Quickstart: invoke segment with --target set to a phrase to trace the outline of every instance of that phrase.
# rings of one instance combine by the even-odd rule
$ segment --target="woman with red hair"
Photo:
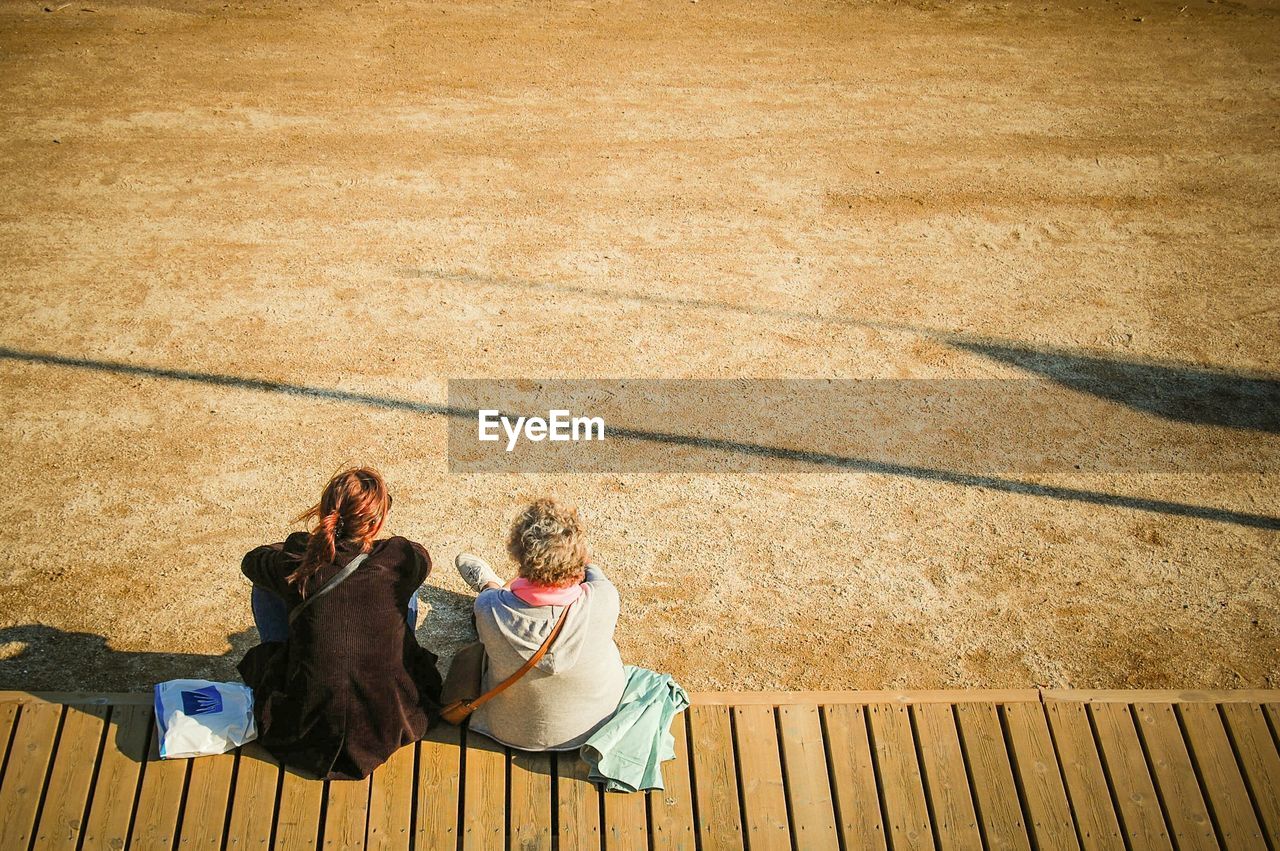
[[[363,779],[401,746],[421,739],[438,709],[441,683],[434,655],[419,645],[416,638],[416,592],[431,571],[431,560],[424,546],[399,536],[377,539],[391,506],[391,497],[380,474],[366,467],[337,473],[327,484],[318,503],[297,518],[314,528],[291,534],[284,542],[258,547],[244,557],[241,570],[254,584],[250,603],[263,643],[247,652],[238,669],[254,693],[259,742],[286,765],[325,779]]]

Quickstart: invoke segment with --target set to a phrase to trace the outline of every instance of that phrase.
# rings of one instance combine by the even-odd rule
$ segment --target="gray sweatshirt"
[[[573,604],[561,634],[537,666],[471,716],[470,728],[509,746],[525,750],[572,750],[580,746],[615,712],[627,680],[613,635],[619,613],[619,596],[615,587],[595,565],[588,565],[582,594]],[[531,606],[506,588],[481,591],[475,602],[476,626],[489,658],[482,685],[486,691],[512,674],[535,653],[565,608],[560,606]]]

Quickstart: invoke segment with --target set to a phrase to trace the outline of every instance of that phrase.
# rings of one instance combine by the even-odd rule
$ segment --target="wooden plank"
[[[67,707],[49,779],[44,808],[41,812],[34,845],[34,849],[75,849],[79,841],[94,773],[100,752],[109,706]]]
[[[884,806],[883,814],[894,849],[932,848],[934,844],[922,777],[916,756],[915,742],[910,723],[909,710],[906,706],[873,704],[867,708],[870,723],[871,739]]]
[[[986,846],[997,851],[1030,851],[1030,844],[1019,801],[1016,783],[1003,735],[997,708],[994,704],[968,703],[955,705],[955,714],[970,774],[973,795]]]
[[[1121,826],[1133,848],[1150,849],[1172,849],[1172,845],[1129,706],[1121,703],[1095,703],[1089,709],[1101,748],[1104,769],[1109,777],[1119,808]]]
[[[1057,849],[1079,848],[1072,815],[1043,708],[1040,704],[1012,703],[1001,708],[1008,731],[1011,764],[1026,810],[1029,830],[1037,847]]]
[[[1046,707],[1070,801],[1075,814],[1080,842],[1086,850],[1123,847],[1122,833],[1111,799],[1111,791],[1094,742],[1085,704],[1077,702],[1051,702]]]
[[[682,712],[673,719],[670,731],[674,740],[675,759],[665,762],[661,765],[664,789],[649,792],[651,835],[654,851],[677,851],[695,846],[695,827],[693,819],[691,778],[688,751],[688,712]]]
[[[20,708],[20,704],[16,702],[0,703],[0,765],[7,754],[12,734]]]
[[[557,778],[558,815],[556,821],[559,848],[563,851],[598,851],[601,847],[601,827],[600,818],[601,804],[599,787],[588,780],[589,770],[587,764],[574,753],[560,753],[555,756]]]
[[[1177,848],[1183,851],[1194,849],[1217,849],[1218,845],[1190,758],[1171,703],[1138,703],[1133,706],[1134,717],[1152,770],[1154,783]]]
[[[601,791],[603,798],[605,847],[611,851],[645,851],[649,848],[648,838],[646,798],[645,793],[609,792]]]
[[[1042,693],[1044,702],[1063,701],[1073,702],[1154,703],[1224,703],[1231,702],[1260,703],[1280,701],[1280,690],[1264,690],[1252,689],[1230,690],[1131,690],[1046,689]]]
[[[817,704],[783,705],[777,709],[779,729],[794,843],[797,848],[836,851],[840,848],[820,713]]]
[[[550,754],[512,751],[510,766],[509,849],[524,851],[550,851],[552,844],[552,758]]]
[[[43,703],[57,705],[101,705],[106,706],[127,705],[152,706],[155,698],[151,692],[112,693],[94,692],[30,692],[6,690],[0,692],[0,703],[11,703],[26,704]]]
[[[740,780],[747,846],[755,851],[770,849],[789,849],[791,845],[784,784],[782,774],[774,708],[766,705],[746,705],[731,708],[737,747],[737,769]]]
[[[1126,733],[1122,722],[1116,719],[1129,711],[1121,698],[1135,692],[1077,694],[1075,699],[1052,698],[1047,713],[1054,718],[1054,732],[1065,731],[1061,741],[1068,746],[1080,745],[1080,753],[1087,756],[1093,733],[1086,739],[1078,722],[1064,720],[1074,711],[1064,707],[1088,703],[1101,751],[1094,749],[1106,783],[1108,776],[1116,797],[1112,817],[1118,816],[1116,826],[1128,834],[1133,847],[1169,847],[1168,831],[1161,832],[1162,814],[1157,811],[1153,794],[1167,811],[1179,847],[1216,847],[1210,811],[1218,819],[1226,847],[1252,847],[1263,841],[1264,831],[1276,842],[1276,825],[1280,823],[1280,802],[1273,774],[1280,760],[1269,724],[1280,727],[1275,708],[1260,707],[1244,700],[1241,693],[1232,693],[1219,709],[1190,702],[1208,692],[1136,692],[1152,698],[1131,713],[1141,731],[1140,738]],[[93,766],[73,768],[69,757],[64,763],[62,744],[57,745],[57,753],[47,755],[34,806],[40,807],[40,791],[47,779],[49,789],[34,837],[29,827],[26,838],[40,848],[56,844],[56,830],[45,831],[46,826],[60,823],[75,832],[70,813],[76,809],[74,789],[68,794],[59,790],[94,783],[93,797],[83,829],[83,847],[98,847],[127,839],[140,765],[135,760],[143,754],[148,737],[149,696],[143,694],[139,700],[129,700],[111,710],[97,781],[93,781]],[[216,779],[214,768],[197,768],[205,759],[192,763],[189,782],[183,761],[156,761],[156,754],[150,755],[144,769],[136,824],[133,828],[136,847],[166,846],[165,822],[175,823],[188,781],[190,789],[185,792],[188,810],[182,817],[183,829],[179,844],[188,848],[192,837],[207,837],[206,833],[190,831],[207,819],[197,815],[210,798],[204,791],[208,782],[205,773]],[[831,775],[828,793],[835,807],[841,806],[842,786],[850,801],[867,799],[858,793],[858,774],[852,769],[857,759],[857,730],[862,731],[864,747],[869,745],[865,737],[867,725],[861,706],[843,701],[858,693],[839,693],[842,699],[821,711],[828,723]],[[960,727],[963,756],[967,758],[977,818],[982,825],[987,842],[993,847],[1027,847],[1019,844],[1003,846],[998,841],[1003,834],[994,830],[986,802],[995,798],[983,790],[990,784],[1000,785],[998,770],[1000,760],[983,754],[999,754],[998,739],[990,735],[991,719],[974,723],[977,728],[986,727],[988,748],[971,746],[967,718],[979,718],[991,710],[974,701],[984,693],[972,692],[969,700],[958,703],[954,711]],[[446,760],[422,760],[420,778],[439,767],[441,779],[419,790],[419,808],[423,816],[415,827],[420,837],[419,847],[450,847],[455,842],[459,793],[463,785],[455,752],[455,765],[450,769]],[[1037,732],[1010,722],[1009,736],[1014,762],[1007,766],[1026,796],[1028,814],[1053,810],[1052,782],[1034,772],[1028,776],[1023,755],[1036,753]],[[796,842],[813,846],[823,842],[802,835],[800,825],[810,823],[798,816],[813,801],[821,801],[820,775],[812,772],[792,778],[792,769],[807,762],[809,756],[794,761],[788,756],[789,734],[784,731],[779,741],[783,757],[778,767],[785,772],[787,797],[796,826]],[[879,820],[879,800],[872,798],[872,807],[850,807],[853,818],[843,817],[844,809],[839,809],[839,831],[846,837],[846,847],[868,847],[862,832],[869,832],[869,842],[883,844],[883,828]],[[21,701],[0,702],[0,734],[7,717],[14,720],[14,756],[10,760],[9,770],[34,771],[27,760],[14,761],[23,740],[22,720],[24,712],[51,711],[56,714],[60,708],[34,695],[24,695]],[[693,823],[692,806],[684,810],[689,814],[674,821],[690,833],[696,829],[705,841],[707,835],[734,836],[739,848],[743,840],[736,785],[731,784],[720,794],[733,804],[728,830],[723,822],[710,831]],[[931,727],[923,720],[943,711],[936,700],[922,699],[917,716],[925,758],[925,774],[932,786],[933,760],[955,757],[937,752],[925,742]],[[794,700],[809,693],[761,694],[751,706],[766,713],[771,706],[779,706],[779,725],[783,725],[793,707],[798,709]],[[1073,768],[1074,752],[1064,759],[1070,783],[1088,788],[1096,788],[1097,775],[1087,762]],[[666,806],[656,793],[650,800],[654,847],[663,847]],[[96,711],[99,725],[108,702],[100,695],[77,693],[70,696],[88,718]],[[14,796],[9,777],[0,786],[0,831],[13,833],[12,819],[6,818],[3,806]],[[1018,708],[1016,703],[1005,707],[1005,718],[1017,721],[1036,709],[1034,703]],[[69,711],[62,727],[66,745],[79,736],[78,721],[72,724],[73,712]],[[286,825],[282,830],[281,847],[296,847],[296,834]],[[945,848],[950,831],[944,827],[943,809],[934,808],[939,822],[939,837]],[[689,754],[686,746],[685,755],[696,776],[703,758],[696,752]],[[425,841],[429,831],[439,828],[444,835],[442,841],[432,846]],[[905,693],[891,693],[898,696],[889,706],[878,707],[884,712],[908,702]],[[1145,763],[1134,742],[1145,748],[1150,756],[1151,775],[1144,774]],[[1202,796],[1194,771],[1199,766],[1209,800]],[[1064,844],[1042,839],[1040,847],[1072,847],[1074,838]],[[309,844],[314,845],[319,809],[317,800]],[[215,787],[208,822],[216,822],[217,794]],[[426,814],[437,806],[450,817],[425,818]],[[724,711],[722,703],[699,704],[698,709]],[[228,833],[227,848],[237,847],[240,833]],[[813,780],[819,793],[810,797],[804,784]],[[587,843],[599,846],[599,807],[596,809],[595,843]],[[726,759],[734,772],[738,769],[730,746]],[[695,795],[710,794],[709,790],[693,787],[687,802]],[[1087,824],[1087,813],[1081,813],[1082,833],[1091,832]],[[734,711],[735,717],[749,718],[748,707]],[[622,839],[606,836],[607,843],[616,848]],[[676,805],[680,803],[676,781],[671,787]],[[1181,713],[1185,724],[1186,740],[1175,713]],[[875,779],[868,746],[868,776]],[[258,831],[257,845],[265,845],[269,839]],[[370,825],[370,843],[380,834]],[[241,757],[241,768],[256,764]],[[157,775],[176,779],[176,783],[156,779]],[[608,800],[602,805],[607,814],[612,812]],[[693,709],[688,715],[690,731],[693,726]],[[86,749],[76,747],[66,753],[80,753]],[[1037,794],[1038,780],[1044,780],[1044,787]],[[237,824],[237,812],[233,806],[232,822]],[[879,739],[878,721],[871,721]],[[136,751],[132,760],[128,757],[130,746]],[[166,802],[175,805],[172,811],[166,810]],[[672,840],[666,844],[679,846],[680,841]],[[300,782],[320,786],[315,780]],[[672,806],[670,811],[678,813],[680,806]],[[883,733],[892,732],[892,726],[886,726]],[[1068,817],[1067,828],[1075,836]],[[832,726],[831,718],[843,720]],[[1274,699],[1276,692],[1263,692]],[[243,810],[246,820],[252,811]],[[167,836],[172,843],[172,826]],[[241,782],[237,776],[237,796]],[[6,739],[0,735],[0,748]],[[1008,834],[1017,838],[1016,829]],[[708,769],[707,778],[716,773]],[[1019,823],[1015,813],[1012,824]],[[914,748],[909,755],[914,762]],[[857,716],[856,721],[844,716]]]
[[[701,851],[725,851],[743,848],[743,833],[738,799],[737,776],[729,709],[722,706],[705,706],[693,705],[689,711],[693,789],[698,815],[697,827]]]
[[[1216,705],[1183,703],[1178,708],[1192,756],[1200,771],[1212,816],[1216,823],[1221,843],[1229,850],[1263,848],[1265,844],[1261,827],[1255,815],[1253,805]]]
[[[284,766],[282,772],[276,830],[275,848],[279,851],[291,851],[295,849],[315,849],[319,839],[321,806],[325,795],[324,782]]]
[[[972,702],[1002,703],[1007,702],[1040,702],[1040,692],[1035,689],[1004,689],[1000,690],[913,690],[793,691],[701,692],[688,693],[692,705],[715,706],[759,705],[776,706],[791,704],[824,705],[851,704],[857,705],[875,704],[957,703]],[[1280,692],[1274,692],[1271,699],[1280,701]]]
[[[237,756],[234,752],[200,757],[191,761],[189,782],[180,827],[179,849],[204,849],[214,851],[221,849],[230,801],[231,786]]]
[[[325,783],[326,800],[323,833],[323,848],[333,851],[359,851],[364,848],[368,821],[368,809],[371,783],[368,777],[361,781],[331,780]]]
[[[1280,847],[1280,755],[1269,730],[1263,709],[1256,704],[1222,704],[1221,709],[1231,738],[1233,742],[1264,828],[1269,836],[1272,847]]]
[[[452,849],[456,847],[462,777],[462,734],[459,727],[441,723],[431,729],[418,745],[418,765],[417,822],[415,826],[415,847],[419,849]]]
[[[147,758],[142,768],[142,782],[138,797],[136,820],[132,832],[130,847],[142,851],[168,851],[175,845],[175,837],[191,759],[160,759],[158,750],[160,735],[159,726],[152,724]]]
[[[371,774],[366,847],[372,851],[406,851],[410,846],[414,801],[414,780],[416,748],[412,744],[401,747],[387,761]]]
[[[84,831],[84,848],[123,848],[129,836],[143,763],[146,758],[153,712],[150,705],[111,706],[98,774],[90,795],[90,807]]]
[[[505,848],[507,755],[504,748],[486,736],[468,731],[466,737],[462,847],[464,851],[494,851]]]
[[[17,717],[3,784],[0,788],[0,849],[25,849],[31,840],[36,822],[41,796],[49,770],[55,743],[63,712],[63,706],[50,704],[31,704],[23,706]]]
[[[880,805],[875,769],[867,731],[867,720],[863,707],[845,704],[822,707],[831,766],[832,791],[841,836],[845,849],[883,849],[887,847]]]
[[[227,851],[269,848],[276,811],[277,793],[279,789],[281,774],[279,763],[268,751],[256,742],[252,742],[240,749],[227,836]]]
[[[952,707],[946,704],[923,704],[910,709],[916,720],[916,735],[919,741],[926,792],[932,804],[932,811],[939,847],[944,850],[978,848],[983,846],[976,812],[969,784],[956,721]]]

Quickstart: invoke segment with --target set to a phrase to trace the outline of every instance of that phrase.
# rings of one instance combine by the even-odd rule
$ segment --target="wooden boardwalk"
[[[675,725],[678,759],[665,765],[666,791],[644,795],[603,794],[588,781],[576,756],[512,752],[453,728],[436,728],[425,741],[403,749],[367,781],[321,783],[282,770],[255,744],[222,756],[166,762],[157,758],[149,695],[35,695],[0,692],[0,849],[412,849],[750,849],[1179,849],[1280,849],[1280,692],[1044,692],[1034,691],[702,694]]]

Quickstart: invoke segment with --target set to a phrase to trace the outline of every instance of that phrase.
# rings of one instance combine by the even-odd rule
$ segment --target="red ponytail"
[[[298,522],[316,522],[300,566],[286,578],[289,582],[298,585],[305,595],[306,581],[324,565],[334,561],[338,540],[354,540],[362,552],[366,550],[381,527],[392,503],[381,475],[371,468],[356,468],[338,473],[326,485],[319,502],[297,517]]]

